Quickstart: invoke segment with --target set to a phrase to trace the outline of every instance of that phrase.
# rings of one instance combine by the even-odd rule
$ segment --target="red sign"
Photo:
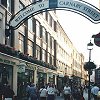
[[[100,32],[97,34],[92,36],[94,39],[95,46],[96,45],[100,47]]]

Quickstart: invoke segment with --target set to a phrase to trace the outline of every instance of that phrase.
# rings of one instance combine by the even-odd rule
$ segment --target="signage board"
[[[66,10],[68,10],[79,14],[85,17],[91,21],[91,22],[96,23],[100,23],[100,10],[92,5],[84,1],[80,0],[44,0],[42,1],[41,1],[34,3],[31,4],[22,9],[17,13],[10,19],[9,24],[13,29],[17,29],[24,21],[28,19],[32,16],[39,14],[40,12],[49,11],[53,9]]]

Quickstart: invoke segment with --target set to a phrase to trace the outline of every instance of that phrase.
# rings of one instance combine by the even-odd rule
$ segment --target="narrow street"
[[[88,93],[84,91],[83,97],[84,95],[85,100],[88,100]],[[64,100],[64,98],[60,96],[57,96],[55,100]],[[92,97],[91,100],[94,100]]]

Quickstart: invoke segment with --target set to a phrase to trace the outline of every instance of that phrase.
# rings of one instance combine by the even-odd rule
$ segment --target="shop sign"
[[[25,66],[20,67],[22,66],[18,66],[18,72],[20,73],[25,72]]]
[[[25,67],[27,66],[26,63],[19,63],[21,64],[17,65],[18,67],[18,72],[20,73],[25,72]]]
[[[0,62],[5,63],[3,64],[15,65],[16,63],[7,59],[4,59],[0,58]]]

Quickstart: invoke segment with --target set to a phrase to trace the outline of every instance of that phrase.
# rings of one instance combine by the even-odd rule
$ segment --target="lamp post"
[[[88,100],[91,100],[90,95],[91,91],[90,86],[90,77],[92,74],[92,70],[90,69],[88,69],[89,80],[88,87]],[[93,48],[93,44],[92,44],[90,39],[90,43],[87,44],[87,48],[89,51],[89,63],[88,61],[89,65],[91,61],[91,51]]]

